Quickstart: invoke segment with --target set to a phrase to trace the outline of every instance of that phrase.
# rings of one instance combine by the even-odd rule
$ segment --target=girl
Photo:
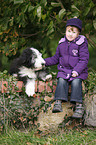
[[[68,101],[68,89],[70,83],[71,85],[71,91],[70,102],[76,104],[75,111],[72,117],[77,118],[82,118],[84,112],[84,108],[82,104],[82,80],[88,79],[87,78],[88,74],[87,70],[87,66],[89,58],[88,43],[86,37],[82,35],[79,35],[82,29],[82,22],[80,19],[76,18],[71,18],[73,19],[69,19],[66,24],[66,34],[59,42],[56,52],[57,53],[53,56],[45,59],[46,65],[47,66],[55,65],[58,64],[57,69],[58,67],[58,71],[57,78],[58,80],[54,98],[55,102],[52,112],[54,113],[61,112],[62,110],[62,101]]]

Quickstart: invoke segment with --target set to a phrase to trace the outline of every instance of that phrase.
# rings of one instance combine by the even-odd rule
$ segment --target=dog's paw
[[[45,79],[46,81],[50,81],[52,79],[52,75],[50,74],[48,75],[47,75]]]
[[[32,96],[36,93],[35,92],[30,90],[26,90],[26,95],[27,93],[28,97]]]

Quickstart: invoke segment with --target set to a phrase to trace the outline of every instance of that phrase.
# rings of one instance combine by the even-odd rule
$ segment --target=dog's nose
[[[45,62],[43,62],[42,64],[43,68],[45,66]]]
[[[44,65],[46,63],[44,62],[41,64]]]

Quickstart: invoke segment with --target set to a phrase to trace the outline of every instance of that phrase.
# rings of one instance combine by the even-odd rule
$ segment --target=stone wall
[[[52,127],[50,128],[58,127],[59,123],[61,123],[64,119],[64,118],[67,113],[67,116],[71,116],[73,114],[73,110],[69,108],[73,107],[71,106],[73,105],[68,102],[67,103],[63,103],[63,112],[59,113],[52,114],[52,110],[54,103],[50,105],[52,106],[49,108],[47,113],[42,112],[42,109],[41,112],[38,117],[38,123],[40,123],[41,127],[45,129],[49,127],[49,128]],[[96,127],[96,92],[94,91],[93,95],[90,96],[89,94],[85,95],[84,97],[84,101],[85,111],[86,109],[84,117],[85,121],[85,125],[92,126]],[[56,88],[56,79],[55,82],[55,86],[52,81],[52,80],[48,82],[36,81],[36,86],[34,87],[36,87],[35,91],[37,92],[41,92],[45,90],[48,92],[54,92],[52,93],[54,94],[55,90]],[[0,82],[0,90],[3,94],[4,91],[7,91],[7,88],[6,88],[8,85],[6,81],[4,82]],[[23,83],[19,81],[18,80],[17,85],[19,89],[19,91],[23,91],[22,90]],[[48,101],[48,98],[47,100],[45,95],[45,100]],[[52,98],[53,101],[54,96],[55,95],[53,95]],[[4,84],[5,82],[6,86],[5,88]],[[84,87],[84,83],[83,85],[83,89],[85,89]],[[14,90],[14,87],[13,88]]]
[[[86,112],[84,117],[85,119],[85,125],[96,127],[96,93],[92,94],[94,95],[88,95],[88,93],[86,97],[85,95],[85,98],[84,103]]]

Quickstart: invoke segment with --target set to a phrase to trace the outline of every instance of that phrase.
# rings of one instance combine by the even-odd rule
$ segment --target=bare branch
[[[41,32],[36,32],[38,33],[30,34],[18,34],[23,37],[28,37],[26,38],[37,35],[37,34]]]

